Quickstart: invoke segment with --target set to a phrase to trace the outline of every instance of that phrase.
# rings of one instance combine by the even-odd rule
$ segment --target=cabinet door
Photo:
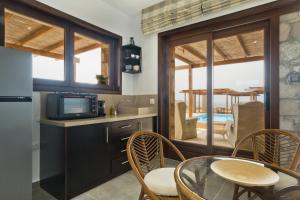
[[[67,134],[68,140],[68,164],[67,162],[68,170],[68,189],[69,197],[72,197],[100,183],[106,181],[110,174],[110,161],[109,148],[107,134],[107,126],[102,124],[98,124],[96,125],[80,126],[69,128]]]

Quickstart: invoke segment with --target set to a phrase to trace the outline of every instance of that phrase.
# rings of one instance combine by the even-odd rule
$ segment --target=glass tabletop
[[[235,184],[229,181],[224,179],[212,171],[210,165],[214,162],[218,160],[245,160],[254,162],[258,163],[263,166],[268,168],[278,174],[279,178],[279,182],[273,186],[263,187],[254,187],[248,188],[258,193],[256,194],[262,194],[264,198],[262,199],[282,199],[286,200],[291,199],[296,200],[300,200],[300,175],[291,171],[285,170],[265,163],[261,163],[256,161],[242,158],[237,158],[221,156],[205,156],[187,160],[178,165],[175,175],[179,181],[177,184],[179,184],[194,195],[209,200],[232,200],[234,195]],[[239,199],[246,199],[247,193],[246,196]]]

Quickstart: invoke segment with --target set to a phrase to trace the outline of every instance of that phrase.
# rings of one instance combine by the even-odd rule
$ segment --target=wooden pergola
[[[65,44],[65,38],[64,29],[60,27],[37,20],[20,14],[6,9],[5,12],[5,47],[17,49],[22,51],[26,51],[31,53],[35,55],[43,56],[53,58],[59,60],[64,60],[65,56],[64,55],[65,50],[64,46]],[[109,45],[96,40],[77,33],[75,33],[74,38],[74,62],[75,64],[80,62],[80,58],[76,58],[76,55],[99,48],[101,48],[101,72],[104,76],[108,76],[108,63]]]
[[[213,91],[213,95],[219,95],[224,96],[226,97],[226,101],[225,108],[223,112],[225,113],[229,113],[230,111],[230,107],[235,103],[239,103],[240,101],[240,97],[250,97],[249,101],[256,101],[258,96],[261,94],[264,94],[264,89],[261,87],[257,87],[255,88],[250,88],[246,91],[240,92],[241,91],[237,91],[227,88],[222,88],[214,89]],[[187,90],[183,90],[179,93],[183,93],[185,102],[187,102],[187,97],[190,93],[191,92],[192,93],[193,103],[193,107],[189,105],[189,115],[192,116],[192,113],[201,112],[201,96],[206,96],[207,94],[207,90],[203,89],[199,89],[195,90],[191,90],[193,91]],[[198,103],[197,101],[198,98]]]
[[[235,35],[213,40],[213,67],[230,64],[234,64],[248,62],[264,60],[264,30],[258,30],[252,32]],[[188,70],[189,88],[190,89],[181,91],[185,96],[185,101],[188,94],[188,105],[194,105],[189,107],[189,116],[191,117],[193,112],[197,111],[196,101],[198,97],[199,110],[200,112],[200,97],[207,94],[207,90],[193,90],[193,85],[192,72],[194,68],[198,68],[207,67],[207,45],[206,40],[178,46],[176,46],[174,54],[175,58],[185,63],[185,65],[175,66],[175,70]],[[226,95],[226,105],[225,112],[229,112],[229,101],[231,104],[239,102],[239,97],[245,96],[249,96],[251,101],[255,101],[257,96],[264,93],[264,88],[261,87],[257,88],[250,88],[245,91],[235,91],[229,88],[224,88],[214,89],[214,95]],[[228,100],[230,96],[231,101]]]

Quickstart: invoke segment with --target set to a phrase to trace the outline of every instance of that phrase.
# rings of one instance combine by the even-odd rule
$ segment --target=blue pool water
[[[213,114],[213,122],[220,123],[225,123],[227,121],[233,121],[233,117],[232,114]],[[194,116],[198,118],[198,122],[201,123],[207,123],[207,114],[205,113],[201,114],[196,114],[198,115]]]

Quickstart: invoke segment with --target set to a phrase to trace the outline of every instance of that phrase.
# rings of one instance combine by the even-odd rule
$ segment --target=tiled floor
[[[133,200],[138,199],[139,194],[140,190],[140,186],[136,178],[132,172],[133,171],[130,171],[103,184],[95,188],[94,188],[87,192],[73,199],[74,200]],[[55,198],[50,195],[38,186],[39,185],[34,185],[33,188],[33,200],[55,200]]]
[[[137,200],[139,196],[140,190],[140,185],[138,181],[134,175],[132,171],[126,173],[109,181],[82,194],[74,198],[73,200]],[[231,187],[227,184],[223,184],[224,181],[220,177],[220,181],[215,182],[211,183],[207,183],[208,187],[205,190],[206,196],[208,195],[210,199],[219,200],[228,199],[232,198],[232,194],[228,191],[232,190],[233,185]],[[42,189],[35,183],[33,186],[33,200],[57,200],[50,195]],[[166,163],[166,167],[175,166],[179,162],[172,160],[167,159]],[[211,190],[216,191],[216,187],[218,192],[217,194],[210,192]],[[239,199],[246,200],[246,195]]]
[[[132,171],[126,173],[111,180],[80,195],[72,200],[137,200],[139,196],[140,190],[140,185],[138,181]],[[40,188],[38,184],[33,184],[33,200],[56,200],[56,199]],[[173,167],[177,165],[178,161],[166,159],[166,167]]]
[[[198,128],[197,131],[197,137],[195,138],[184,140],[180,140],[189,143],[193,143],[207,145],[207,131],[206,129],[202,129]],[[235,148],[228,142],[227,137],[228,136],[224,137],[223,135],[214,133],[216,134],[213,134],[213,142],[215,146],[219,146],[224,147]]]

